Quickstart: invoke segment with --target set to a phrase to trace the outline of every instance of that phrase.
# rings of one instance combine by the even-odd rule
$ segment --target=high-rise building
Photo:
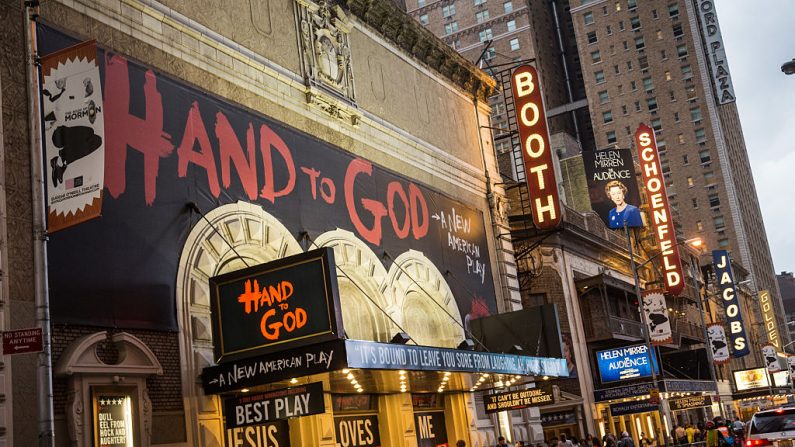
[[[616,147],[633,147],[634,133],[640,123],[647,123],[655,129],[671,206],[676,215],[677,231],[684,238],[700,236],[708,248],[729,250],[734,260],[749,270],[752,290],[769,290],[774,296],[779,328],[785,324],[784,313],[737,110],[731,78],[713,0],[570,0],[570,7],[597,148]],[[702,261],[709,261],[706,252]]]

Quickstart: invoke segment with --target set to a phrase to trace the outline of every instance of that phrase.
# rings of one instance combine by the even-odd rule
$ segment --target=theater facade
[[[47,235],[45,268],[51,317],[54,433],[57,445],[348,446],[438,446],[464,439],[470,445],[492,445],[499,436],[535,442],[543,436],[537,407],[553,398],[541,379],[568,375],[555,324],[544,330],[553,348],[532,352],[488,350],[473,334],[479,320],[521,309],[504,197],[488,125],[488,99],[495,82],[387,1],[316,2],[304,0],[232,1],[104,0],[96,2],[50,1],[34,7],[8,6],[20,14],[1,34],[21,36],[29,25],[28,47],[41,58],[93,40],[103,99],[90,110],[103,119],[104,180],[101,189],[101,214]],[[27,158],[40,130],[47,145],[49,120],[35,121],[36,111],[59,100],[56,90],[43,94],[26,75],[24,52],[4,55],[10,69],[0,80],[13,88],[3,89],[5,136],[6,163],[21,163],[22,181],[36,185],[38,167]],[[0,434],[11,446],[31,443],[42,431],[24,391],[36,386],[33,373],[13,376],[13,393],[1,404],[14,422],[14,429]],[[80,187],[76,164],[60,151],[60,161],[43,160],[45,190]],[[3,250],[11,262],[11,289],[30,279],[18,270],[39,268],[13,254],[38,248],[22,237]],[[32,289],[8,307],[16,326],[35,325]],[[9,215],[29,215],[37,211],[25,200],[5,203]],[[35,357],[14,358],[15,371],[35,371]],[[14,108],[31,88],[30,116]],[[482,396],[498,392],[510,393],[487,409]],[[31,126],[8,126],[8,119],[30,121]]]

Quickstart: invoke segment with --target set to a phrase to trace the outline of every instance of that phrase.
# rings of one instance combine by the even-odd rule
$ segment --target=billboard
[[[659,244],[662,271],[666,290],[674,296],[678,296],[684,290],[684,276],[678,247],[678,243],[671,213],[654,131],[651,127],[645,124],[641,124],[636,131],[635,137],[643,180],[649,205],[649,218],[652,224],[654,234]]]
[[[454,280],[447,281],[461,316],[496,314],[495,290],[484,213],[438,191],[256,112],[229,102],[100,47],[97,58],[103,87],[105,123],[105,181],[101,217],[50,235],[48,254],[51,311],[53,324],[81,324],[128,328],[176,330],[176,280],[180,256],[191,229],[201,218],[186,205],[193,202],[206,212],[223,205],[246,202],[255,204],[284,226],[295,240],[313,239],[335,228],[353,233],[388,266],[397,255],[413,250],[425,256],[436,268]],[[73,44],[75,40],[45,26],[38,26],[40,54],[48,54]]]
[[[530,206],[534,224],[538,229],[552,229],[559,225],[562,217],[560,201],[554,169],[554,162],[546,119],[540,80],[536,68],[529,65],[521,65],[512,72],[512,92],[518,117],[517,122],[523,157],[525,177],[530,197]]]
[[[762,388],[770,386],[770,381],[766,368],[755,368],[746,370],[734,371],[735,387],[737,391],[743,391],[758,388]]]
[[[601,382],[604,383],[648,377],[652,377],[652,369],[649,360],[655,357],[652,352],[650,357],[648,353],[648,347],[644,344],[598,351],[596,354],[597,360],[597,366],[599,371]],[[659,367],[655,358],[654,365],[655,374],[659,372]]]
[[[642,293],[642,307],[645,317],[648,333],[650,334],[652,345],[657,346],[673,342],[671,323],[668,313],[664,291],[660,289],[652,289],[646,290]]]
[[[41,61],[42,78],[41,97],[43,121],[45,160],[45,181],[47,192],[47,231],[52,232],[101,216],[105,160],[105,135],[102,93],[95,41],[88,41],[45,56]]]
[[[761,346],[762,356],[766,368],[769,373],[776,373],[782,370],[782,367],[778,357],[776,348],[771,344],[768,343]]]
[[[548,384],[540,384],[534,388],[530,388],[502,393],[484,394],[483,399],[485,411],[490,414],[500,412],[527,408],[546,405],[553,403],[554,401],[552,386]]]
[[[225,399],[223,403],[225,420],[225,427],[229,429],[241,427],[261,425],[268,422],[318,414],[325,412],[323,382],[315,382],[303,385],[253,394],[246,393],[241,395]]]
[[[643,223],[639,206],[641,202],[631,150],[627,149],[604,149],[596,151],[583,151],[582,156],[585,169],[591,207],[602,219],[610,229],[623,229],[625,225],[629,227],[642,227]]]
[[[736,287],[731,266],[731,263],[728,251],[724,250],[713,250],[713,264],[721,299],[724,305],[727,323],[729,330],[728,336],[731,350],[734,357],[742,357],[750,353],[742,316],[739,300],[736,294]]]

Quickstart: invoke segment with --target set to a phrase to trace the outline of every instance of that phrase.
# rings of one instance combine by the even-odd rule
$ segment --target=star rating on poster
[[[99,402],[100,406],[114,406],[122,405],[124,402],[125,398],[121,397],[117,398],[100,398]]]

